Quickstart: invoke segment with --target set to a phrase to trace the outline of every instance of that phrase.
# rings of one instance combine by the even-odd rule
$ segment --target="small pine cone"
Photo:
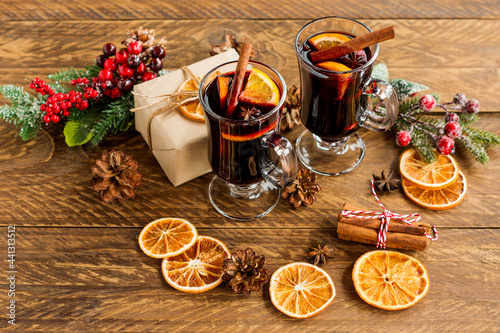
[[[284,104],[283,108],[281,124],[281,128],[284,130],[292,130],[296,127],[302,125],[300,116],[301,98],[301,88],[294,85],[288,89],[288,95],[287,99]]]
[[[284,189],[282,193],[282,197],[286,199],[296,208],[298,208],[302,205],[311,205],[316,199],[315,193],[319,192],[321,189],[319,184],[315,181],[316,175],[315,173],[307,169],[300,169],[298,173],[297,178],[289,185]]]
[[[141,186],[142,175],[137,172],[139,164],[128,155],[121,151],[114,150],[110,153],[104,152],[100,160],[96,160],[95,164],[91,168],[94,177],[91,182],[93,189],[100,192],[100,196],[103,201],[107,203],[114,203],[118,201],[123,202],[135,197],[135,188]]]
[[[239,250],[233,252],[230,259],[224,259],[222,280],[226,282],[226,286],[232,288],[235,293],[242,293],[249,296],[252,291],[259,291],[262,285],[268,281],[270,276],[270,269],[264,268],[265,260],[265,255],[256,256],[256,254],[251,248],[247,248],[245,251]]]
[[[151,59],[151,51],[153,47],[159,45],[165,49],[166,47],[167,41],[166,37],[162,37],[158,42],[155,42],[155,29],[146,29],[141,26],[136,29],[130,29],[127,34],[129,36],[124,40],[122,42],[123,45],[128,46],[129,43],[133,41],[138,41],[142,46],[142,52],[138,55],[143,63],[148,64]]]

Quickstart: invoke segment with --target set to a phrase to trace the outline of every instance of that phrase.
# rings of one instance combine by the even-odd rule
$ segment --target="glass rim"
[[[298,41],[299,37],[304,30],[311,25],[317,22],[329,19],[341,19],[351,21],[358,24],[367,29],[368,32],[373,32],[368,26],[361,22],[357,20],[348,17],[338,16],[328,16],[313,20],[308,23],[301,28],[297,34],[295,39],[295,43],[294,47],[298,58],[309,68],[321,73],[334,74],[349,74],[358,72],[363,70],[367,68],[372,65],[375,61],[378,55],[379,51],[379,43],[375,44],[375,50],[372,55],[370,60],[366,63],[361,66],[351,70],[347,71],[334,71],[325,69],[312,65],[309,60],[304,58],[299,49]]]
[[[280,110],[286,99],[287,93],[287,89],[285,81],[279,72],[273,68],[267,65],[257,61],[250,60],[248,64],[253,63],[258,64],[271,70],[277,76],[281,83],[282,88],[280,100],[275,108],[263,115],[257,118],[249,120],[243,120],[227,118],[219,115],[212,110],[209,105],[206,104],[203,96],[205,91],[202,91],[205,81],[217,70],[222,67],[233,63],[237,64],[238,60],[226,62],[217,66],[211,70],[204,76],[200,82],[198,94],[200,98],[199,99],[203,110],[211,117],[217,120],[235,124],[244,125],[248,125],[262,122],[273,115]]]

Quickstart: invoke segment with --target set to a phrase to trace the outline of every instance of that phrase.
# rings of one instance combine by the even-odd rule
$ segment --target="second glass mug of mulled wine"
[[[280,74],[270,67],[251,60],[246,69],[243,90],[239,97],[235,111],[228,111],[227,101],[238,62],[229,62],[212,69],[201,81],[199,89],[200,100],[207,121],[208,139],[208,158],[215,176],[210,183],[208,192],[210,201],[216,210],[224,216],[240,220],[249,220],[266,215],[276,206],[280,197],[279,187],[284,187],[295,179],[298,169],[298,164],[295,152],[291,143],[279,134],[282,107],[286,97],[286,85]]]
[[[379,53],[379,45],[376,44],[339,58],[313,63],[311,53],[349,40],[371,32],[370,28],[354,19],[339,17],[326,17],[308,23],[297,33],[295,47],[300,73],[302,107],[301,108],[301,120],[307,129],[298,138],[296,144],[297,155],[303,164],[311,170],[322,175],[335,176],[352,171],[364,157],[365,145],[361,137],[356,132],[361,126],[373,131],[384,131],[391,128],[396,118],[399,104],[395,90],[389,83],[371,78],[372,67]]]

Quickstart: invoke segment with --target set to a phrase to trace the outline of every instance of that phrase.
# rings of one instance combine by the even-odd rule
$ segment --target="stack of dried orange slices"
[[[175,218],[163,218],[151,222],[143,228],[138,239],[139,244],[144,253],[153,258],[163,258],[162,267],[162,272],[165,279],[174,289],[189,293],[201,293],[217,287],[222,281],[223,266],[224,260],[230,257],[230,252],[222,242],[214,238],[206,236],[199,236],[195,227],[189,222],[183,219]]]
[[[436,161],[429,164],[424,161],[416,150],[410,149],[402,154],[400,158],[400,172],[403,178],[402,184],[404,192],[410,200],[422,207],[432,210],[444,210],[452,208],[456,206],[464,199],[467,189],[466,178],[460,170],[455,160],[452,156],[439,154]]]

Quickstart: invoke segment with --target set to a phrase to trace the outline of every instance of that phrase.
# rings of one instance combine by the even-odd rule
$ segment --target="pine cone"
[[[297,177],[291,184],[286,187],[282,193],[282,197],[286,199],[296,208],[298,208],[302,205],[311,205],[316,199],[315,193],[319,192],[321,189],[318,183],[315,181],[316,175],[315,173],[307,169],[300,169],[298,173]]]
[[[129,43],[133,41],[137,41],[142,44],[143,49],[139,56],[144,63],[148,64],[151,59],[151,51],[154,46],[159,45],[165,49],[166,47],[167,41],[166,37],[162,37],[159,41],[155,43],[155,29],[146,29],[141,26],[135,30],[131,29],[128,32],[128,38],[122,41],[122,45],[128,46]]]
[[[294,85],[288,89],[288,95],[287,99],[284,104],[283,109],[281,124],[281,128],[284,130],[291,130],[298,126],[302,125],[300,117],[301,97],[301,88]]]
[[[91,168],[94,177],[91,182],[94,190],[100,192],[101,199],[107,203],[114,203],[118,201],[122,202],[134,197],[135,193],[134,189],[141,185],[142,175],[137,172],[139,166],[137,162],[123,152],[114,150],[110,153],[104,152],[100,160],[96,160],[95,164]]]
[[[229,33],[226,33],[224,37],[224,41],[225,42],[220,45],[212,45],[212,50],[210,51],[210,55],[212,56],[226,51],[231,48],[235,48],[239,55],[243,46],[243,43],[247,41],[247,37],[245,35],[240,41],[236,41],[236,40],[235,36]],[[257,56],[257,50],[254,48],[252,48],[250,56],[251,60]]]
[[[265,263],[265,256],[256,256],[255,252],[250,248],[248,248],[244,251],[238,250],[232,253],[231,258],[224,260],[222,280],[226,282],[226,287],[232,287],[233,291],[237,293],[243,293],[248,297],[252,291],[259,291],[262,285],[268,281],[270,276],[270,270],[263,267]]]

